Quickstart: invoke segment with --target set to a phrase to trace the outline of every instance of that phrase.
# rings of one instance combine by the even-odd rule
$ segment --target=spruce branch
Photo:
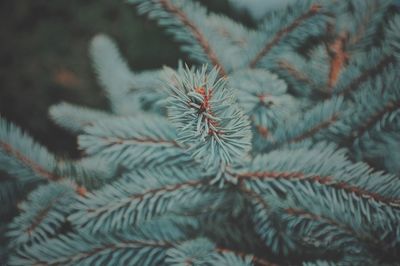
[[[329,44],[327,48],[331,58],[329,75],[327,85],[329,92],[332,93],[332,89],[336,84],[344,67],[348,64],[349,56],[346,50],[346,43],[348,37],[346,33],[342,33],[331,43]]]
[[[240,106],[252,120],[253,124],[267,127],[269,130],[273,131],[277,124],[288,118],[286,117],[297,108],[296,103],[291,96],[287,94],[287,86],[285,82],[277,77],[278,76],[264,69],[247,69],[233,72],[228,79],[229,85],[236,90],[235,91]]]
[[[107,93],[110,99],[113,110],[118,111],[118,103],[120,98],[124,96],[131,86],[132,88],[135,82],[134,75],[130,70],[126,62],[122,57],[115,43],[107,35],[100,34],[93,38],[89,49],[93,62],[94,67],[98,76],[100,83]]]
[[[359,89],[362,84],[384,72],[386,70],[396,62],[393,56],[391,55],[386,55],[381,58],[378,62],[379,63],[374,62],[373,66],[370,68],[365,69],[362,73],[353,79],[351,81],[347,86],[341,88],[337,88],[334,92],[335,94],[346,95],[350,94]]]
[[[198,239],[191,240],[181,243],[168,251],[166,260],[164,261],[170,265],[178,265],[182,264],[187,265],[198,265],[203,264],[216,265],[248,266],[252,265],[259,266],[271,266],[275,264],[253,255],[235,251],[227,248],[222,248],[217,246],[209,240],[205,238],[196,238]]]
[[[357,0],[353,1],[343,1],[345,5],[348,5],[350,10],[357,10],[357,12],[340,13],[341,7],[337,9],[339,12],[335,12],[337,15],[336,24],[337,32],[341,32],[345,31],[349,33],[348,46],[349,51],[353,52],[361,49],[373,47],[376,40],[375,38],[377,33],[381,30],[382,25],[382,21],[387,14],[387,12],[393,2],[390,0],[386,0],[378,1],[374,0],[368,1]],[[353,22],[348,23],[349,19]]]
[[[335,238],[335,243],[348,252],[346,242],[355,237],[358,246],[368,242],[370,248],[387,248],[387,253],[394,252],[398,244],[397,235],[392,229],[399,217],[399,196],[396,190],[400,184],[398,178],[393,176],[371,174],[371,169],[364,164],[354,165],[346,159],[343,153],[334,152],[334,147],[322,147],[310,149],[307,153],[299,150],[276,151],[264,156],[256,158],[247,171],[244,169],[236,174],[240,185],[239,190],[247,195],[256,208],[253,212],[256,218],[256,228],[268,246],[276,253],[287,254],[306,244],[303,240],[299,243],[296,235],[301,231],[309,239],[318,238],[322,223],[337,230],[326,230],[334,235],[320,235],[319,246],[323,240]],[[299,223],[307,227],[301,229],[295,228]],[[304,154],[313,154],[317,157],[304,157]],[[337,239],[340,234],[343,238],[342,242]],[[381,188],[379,184],[391,184]],[[276,223],[277,219],[281,221],[285,223]],[[327,243],[325,248],[333,244]],[[306,228],[317,231],[307,231]],[[287,172],[289,166],[292,170]],[[288,222],[288,227],[283,226]]]
[[[110,120],[100,121],[84,129],[84,134],[79,137],[78,141],[80,148],[84,150],[86,154],[93,156],[99,156],[105,160],[115,165],[121,165],[129,169],[152,167],[158,167],[164,165],[175,165],[184,164],[193,165],[194,163],[186,151],[187,147],[181,144],[176,141],[177,135],[176,130],[164,118],[156,116],[144,116],[146,117],[128,118],[118,118]]]
[[[352,148],[354,156],[357,160],[362,160],[367,162],[372,166],[378,169],[383,169],[395,175],[399,176],[400,170],[397,163],[399,154],[397,144],[400,136],[399,132],[400,124],[399,110],[393,112],[389,112],[383,115],[381,119],[378,121],[361,135],[360,135],[353,140]]]
[[[347,158],[343,150],[335,152],[336,147],[333,145],[327,145],[322,143],[311,148],[306,147],[289,150],[274,151],[264,155],[256,157],[249,165],[236,173],[236,177],[242,182],[253,180],[269,191],[271,189],[275,193],[273,187],[279,183],[288,185],[292,182],[310,182],[322,187],[330,187],[337,190],[352,194],[364,199],[372,201],[380,205],[398,209],[400,196],[396,190],[400,184],[395,176],[375,173],[371,173],[371,168],[362,163],[356,164],[351,163]],[[307,157],[302,153],[307,150]],[[383,186],[383,184],[391,184],[391,186]],[[282,192],[287,193],[286,189]],[[282,156],[285,157],[282,161]]]
[[[298,54],[298,52],[290,50],[279,53],[275,61],[265,65],[277,72],[288,84],[295,93],[300,96],[326,98],[331,95],[329,88],[329,78],[332,73],[332,64],[334,56],[330,55],[326,46],[327,45],[319,45],[311,47],[309,52],[305,55]],[[344,73],[341,71],[337,73]]]
[[[6,175],[6,174],[2,173],[2,178],[0,188],[0,202],[2,202],[2,207],[0,210],[0,216],[4,216],[14,211],[16,205],[19,197],[20,197],[23,191],[23,189],[20,184],[17,183],[13,178]]]
[[[277,128],[283,126],[286,122],[291,120],[293,116],[297,115],[301,105],[298,101],[287,92],[287,84],[276,75],[264,69],[246,69],[235,71],[231,74],[228,80],[229,84],[234,90],[237,96],[239,105],[250,119],[253,133],[253,150],[257,152],[261,151],[272,138]]]
[[[92,232],[109,232],[134,226],[142,222],[166,213],[178,207],[176,200],[179,198],[181,202],[185,204],[199,202],[213,196],[213,192],[209,190],[209,180],[203,176],[197,177],[175,176],[155,176],[151,173],[142,172],[131,177],[127,177],[106,186],[99,190],[78,199],[74,207],[74,213],[68,218],[74,225],[86,228]]]
[[[170,0],[159,0],[160,4],[169,12],[171,13],[179,19],[183,25],[189,29],[193,35],[208,57],[212,65],[218,68],[219,74],[225,77],[226,73],[219,61],[215,53],[211,48],[207,40],[203,35],[199,29],[193,24],[184,12],[174,5],[172,3]]]
[[[352,132],[350,137],[347,141],[354,142],[355,139],[360,137],[364,135],[370,128],[383,118],[386,114],[395,112],[395,111],[400,109],[400,100],[398,101],[390,101],[384,105],[382,109],[373,114],[365,120],[363,124],[359,125],[359,127]]]
[[[327,254],[331,253],[359,254],[356,256],[364,256],[369,254],[369,250],[379,250],[388,254],[395,251],[397,243],[388,244],[397,238],[397,234],[391,235],[389,242],[385,237],[392,231],[390,223],[381,228],[375,228],[376,221],[367,222],[359,218],[360,208],[369,209],[361,202],[354,202],[349,205],[344,204],[345,200],[341,198],[343,194],[330,190],[312,190],[309,185],[302,186],[297,184],[297,192],[293,191],[288,199],[277,199],[267,193],[262,189],[258,189],[256,184],[247,183],[241,189],[254,205],[253,213],[256,230],[265,242],[268,248],[272,249],[274,253],[287,255],[300,251],[302,247],[311,246],[315,249],[321,249]],[[351,208],[352,212],[342,216],[343,209]],[[283,188],[286,184],[282,184],[276,187]],[[323,194],[323,201],[319,200]],[[377,215],[384,215],[378,211]]]
[[[73,161],[61,159],[48,152],[44,147],[34,142],[32,138],[24,133],[17,127],[0,118],[0,169],[8,172],[10,176],[14,177],[18,186],[25,188],[45,182],[56,182],[67,179],[75,183],[76,191],[79,194],[103,182],[113,174],[113,168],[97,159],[93,158]]]
[[[275,36],[267,42],[267,43],[256,55],[249,64],[250,68],[255,68],[258,64],[272,49],[275,46],[286,36],[288,35],[298,27],[303,24],[303,22],[315,16],[320,12],[322,7],[320,5],[314,4],[316,5],[311,5],[311,7],[303,14],[296,18],[289,24],[285,27],[276,32]]]
[[[322,247],[328,249],[331,243],[326,243],[322,244],[323,239],[336,239],[336,248],[344,249],[348,245],[351,249],[360,244],[353,236],[354,231],[346,225],[339,224],[333,219],[323,217],[319,214],[312,213],[306,210],[293,207],[283,207],[284,203],[270,205],[270,202],[276,202],[269,197],[261,194],[251,189],[241,187],[240,189],[249,199],[252,203],[254,209],[253,214],[253,220],[256,231],[265,242],[266,247],[276,254],[288,255],[297,252],[307,252],[306,250],[300,251],[302,245],[306,246],[311,245],[315,249]],[[320,236],[321,231],[327,235]]]
[[[51,240],[42,244],[34,245],[29,251],[19,250],[10,260],[10,265],[91,265],[99,263],[111,263],[117,265],[129,264],[138,265],[153,265],[162,264],[165,258],[165,254],[168,249],[172,247],[174,242],[185,240],[184,231],[178,228],[180,223],[173,222],[167,219],[161,219],[144,224],[139,228],[132,228],[110,234],[105,234],[91,235],[85,232],[78,234],[71,233],[56,239]]]
[[[267,147],[268,151],[272,148],[276,149],[284,146],[306,141],[309,140],[317,141],[323,138],[331,127],[335,125],[341,116],[343,103],[343,97],[337,97],[319,104],[304,114],[302,118],[295,117],[287,122],[286,127],[279,127],[274,134],[273,141]],[[298,120],[300,119],[304,122],[299,125]]]
[[[283,59],[277,62],[278,67],[288,72],[290,76],[294,78],[300,82],[311,84],[313,83],[312,79],[309,77],[304,73],[303,73],[292,64],[289,62]]]
[[[217,247],[216,252],[217,252],[217,256],[215,256],[214,260],[216,265],[220,265],[221,263],[225,263],[228,265],[237,265],[238,262],[238,266],[241,265],[267,266],[278,266],[278,264],[273,263],[263,258],[258,257],[252,254],[248,254],[241,252],[239,252],[225,248]]]
[[[398,14],[394,16],[394,17],[389,23],[389,25],[386,30],[385,33],[387,37],[387,45],[394,54],[396,57],[398,61],[400,57],[400,44],[399,46],[400,37],[399,33],[400,27],[400,15]]]
[[[335,139],[339,140],[342,144],[353,143],[364,135],[369,131],[374,128],[375,125],[385,120],[389,117],[396,117],[400,106],[400,94],[394,89],[397,85],[399,81],[397,72],[394,68],[380,76],[385,78],[384,81],[380,78],[371,79],[363,84],[353,96],[355,107],[346,111],[341,120],[336,126],[335,133]],[[379,101],[375,100],[379,97]]]
[[[98,35],[91,41],[90,52],[101,84],[109,96],[111,113],[61,103],[50,110],[53,121],[79,135],[78,142],[86,157],[73,161],[59,158],[37,144],[16,127],[0,119],[0,170],[8,172],[0,182],[0,198],[6,207],[8,216],[0,222],[0,240],[6,237],[7,248],[0,247],[1,261],[5,250],[10,254],[7,263],[13,265],[261,265],[293,264],[314,265],[376,265],[399,262],[400,234],[400,180],[398,175],[400,154],[400,105],[398,68],[398,15],[389,0],[318,0],[317,4],[300,0],[280,12],[269,12],[257,29],[249,29],[226,17],[210,13],[195,0],[129,0],[142,13],[155,20],[178,40],[190,57],[204,66],[200,67],[157,70],[132,73],[113,40],[104,35]],[[34,189],[15,211],[11,209],[22,194]]]
[[[16,217],[10,225],[7,234],[7,236],[13,239],[12,246],[22,246],[22,245],[38,243],[46,241],[50,237],[54,237],[62,225],[65,221],[66,215],[71,209],[71,204],[76,196],[75,187],[73,183],[66,181],[61,182],[53,182],[40,187],[32,192],[28,197],[27,201],[19,205],[22,215]]]
[[[32,138],[24,133],[21,129],[1,118],[0,119],[0,169],[6,171],[11,175],[17,178],[22,183],[26,184],[31,182],[46,181],[54,181],[63,179],[63,177],[58,175],[54,170],[57,163],[56,159],[45,148],[34,142]]]
[[[151,18],[158,20],[159,24],[165,27],[179,40],[198,53],[195,57],[199,59],[200,63],[208,63],[217,68],[220,75],[222,76],[226,76],[226,71],[221,63],[214,50],[210,45],[207,37],[204,36],[204,32],[191,20],[184,10],[185,8],[194,11],[195,7],[198,9],[202,7],[193,5],[193,3],[186,3],[181,9],[177,1],[171,0],[154,0],[150,1],[138,0],[129,0],[129,2],[135,4],[139,13],[143,14],[151,12]],[[189,50],[187,47],[185,50]]]
[[[238,106],[234,98],[227,87],[226,81],[222,79],[218,79],[218,71],[215,69],[208,73],[205,66],[200,70],[180,69],[175,75],[175,80],[170,87],[172,94],[168,108],[169,117],[178,130],[178,141],[183,144],[189,146],[189,151],[196,160],[204,162],[204,165],[211,168],[229,165],[241,158],[245,157],[250,148],[251,135],[249,121]]]
[[[108,119],[113,118],[113,116],[103,111],[82,107],[62,102],[64,103],[59,104],[51,106],[49,110],[49,114],[51,119],[58,125],[63,128],[75,134],[81,133],[84,127],[91,125],[95,122],[99,120],[104,120]]]
[[[101,85],[105,90],[110,101],[112,111],[116,114],[126,116],[141,113],[145,110],[161,111],[157,105],[165,96],[163,92],[159,89],[162,85],[162,70],[145,71],[140,73],[135,73],[131,71],[127,63],[122,57],[115,42],[109,37],[103,34],[99,34],[93,38],[89,49],[93,62],[94,67]],[[53,110],[53,113],[58,111],[62,115],[72,115],[75,113],[85,113],[88,119],[92,118],[96,115],[99,118],[106,116],[97,112],[88,112],[89,110],[73,108],[69,107],[68,109],[67,108]]]

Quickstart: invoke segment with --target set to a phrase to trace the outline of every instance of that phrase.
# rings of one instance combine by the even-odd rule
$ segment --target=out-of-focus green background
[[[0,114],[8,120],[16,123],[41,143],[57,154],[75,156],[79,153],[76,148],[76,137],[57,127],[49,120],[47,111],[50,105],[64,101],[96,108],[108,109],[106,97],[97,83],[91,66],[87,48],[91,38],[98,33],[106,33],[114,38],[133,70],[155,69],[163,65],[176,66],[179,58],[187,60],[186,56],[179,52],[178,45],[154,23],[138,15],[134,7],[124,1],[98,0],[76,0],[60,1],[38,0],[31,1],[23,0],[6,0],[0,2]],[[226,13],[230,12],[226,0],[201,0],[211,11]]]

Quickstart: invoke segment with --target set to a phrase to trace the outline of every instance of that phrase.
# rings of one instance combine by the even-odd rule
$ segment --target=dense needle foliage
[[[267,13],[255,28],[250,29],[226,17],[210,13],[197,2],[186,0],[128,0],[139,12],[156,21],[182,45],[182,50],[199,64],[190,67],[183,63],[176,70],[167,68],[136,73],[131,71],[112,40],[103,34],[95,36],[90,45],[90,53],[101,85],[107,93],[112,113],[63,103],[52,107],[48,113],[57,124],[76,135],[84,157],[74,161],[54,156],[14,125],[0,119],[0,169],[5,173],[0,181],[2,258],[10,265],[334,265],[396,265],[400,258],[400,77],[398,72],[400,45],[400,16],[391,0],[303,0],[291,3],[286,8]]]

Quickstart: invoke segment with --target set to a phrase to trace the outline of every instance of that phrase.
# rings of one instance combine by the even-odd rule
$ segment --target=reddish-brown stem
[[[355,236],[359,239],[359,237],[356,232],[346,225],[344,225],[340,224],[333,220],[329,218],[309,212],[305,210],[298,209],[292,208],[288,208],[284,209],[284,212],[289,215],[299,217],[303,217],[310,220],[318,221],[322,221],[335,227],[339,228],[347,233],[347,234]]]
[[[318,221],[322,221],[335,227],[339,228],[349,234],[355,236],[360,239],[365,240],[365,239],[357,234],[352,228],[345,224],[341,224],[327,217],[320,216],[313,213],[303,209],[285,208],[281,210],[290,216],[304,217],[311,220]],[[269,212],[271,209],[265,199],[258,193],[252,190],[245,188],[242,183],[239,189],[247,195],[252,199],[259,203],[263,208]]]
[[[321,7],[320,5],[312,5],[310,9],[304,14],[294,20],[291,24],[277,32],[273,39],[265,45],[262,49],[255,57],[250,63],[249,65],[251,68],[255,68],[260,60],[270,52],[274,46],[275,46],[280,42],[283,37],[287,35],[298,27],[305,21],[309,19],[314,16],[320,11]]]
[[[327,128],[335,122],[336,122],[339,116],[338,114],[333,114],[330,118],[316,125],[307,131],[300,135],[286,141],[286,142],[291,143],[296,143],[312,137],[320,131]]]
[[[37,175],[49,180],[50,181],[55,181],[63,179],[64,177],[59,176],[54,173],[47,170],[43,167],[30,159],[10,145],[10,144],[0,141],[0,148],[4,150],[6,153],[15,158],[19,161],[24,165],[30,168]]]
[[[221,76],[226,76],[226,72],[223,66],[220,62],[214,51],[211,47],[206,38],[200,30],[187,16],[183,11],[174,5],[168,0],[159,0],[159,3],[169,12],[178,18],[178,19],[192,34],[202,48],[204,52],[207,56],[212,64],[217,67],[219,72]]]
[[[75,264],[83,259],[93,256],[98,253],[100,253],[108,249],[113,251],[119,249],[133,249],[147,246],[154,247],[163,248],[167,249],[173,247],[172,243],[157,241],[136,240],[134,241],[120,241],[115,244],[108,244],[98,247],[97,247],[92,250],[87,252],[83,252],[75,254],[69,257],[58,259],[53,262],[39,261],[32,265],[38,266],[53,265],[62,265],[70,263],[74,263]]]
[[[33,219],[32,224],[24,231],[30,236],[33,231],[41,224],[47,215],[50,211],[53,205],[55,205],[60,199],[66,195],[66,193],[62,193],[48,203],[47,207],[40,211],[36,217],[37,218]]]
[[[261,137],[266,139],[268,138],[270,133],[269,132],[268,128],[260,125],[255,125],[257,131],[260,135]]]
[[[131,196],[128,197],[129,199],[134,200],[142,200],[144,197],[158,193],[163,192],[165,193],[179,190],[191,187],[194,187],[206,184],[207,180],[201,180],[197,181],[189,181],[182,183],[171,185],[167,185],[164,187],[153,189],[147,190],[140,194],[135,194]],[[95,209],[88,209],[85,211],[90,212],[97,212],[101,209],[97,208]],[[100,211],[102,212],[105,210],[103,209]]]
[[[133,143],[134,144],[157,144],[168,145],[173,146],[177,148],[182,148],[177,142],[173,140],[169,140],[155,139],[147,137],[145,138],[131,137],[127,139],[108,137],[104,137],[103,140],[107,141],[111,145],[124,145]]]
[[[274,147],[276,148],[281,146],[285,144],[296,143],[310,138],[314,136],[319,132],[322,130],[327,128],[335,122],[336,122],[339,117],[339,114],[335,113],[330,117],[326,120],[321,122],[302,134],[297,136],[295,136],[289,139],[284,140],[280,142],[275,143]]]
[[[365,132],[379,121],[380,121],[385,114],[396,111],[398,109],[400,109],[400,100],[395,102],[391,101],[385,105],[382,109],[371,116],[361,125],[356,129],[353,132],[347,141],[352,142],[357,138],[363,135]]]
[[[329,50],[329,54],[331,55],[330,68],[328,83],[328,89],[331,90],[336,84],[340,76],[340,74],[343,68],[347,63],[349,59],[349,57],[346,51],[345,50],[345,44],[347,39],[347,35],[348,34],[344,33],[338,36],[334,41],[334,42],[330,44],[328,48]]]
[[[144,194],[137,195],[130,197],[133,199],[143,199],[143,197],[149,194],[155,194],[162,191],[163,192],[170,192],[186,188],[191,187],[195,187],[204,184],[205,182],[204,180],[201,180],[197,181],[190,181],[173,185],[167,186],[160,188],[149,190],[143,193]]]
[[[284,60],[280,60],[277,62],[279,67],[285,70],[290,74],[296,79],[301,82],[303,82],[314,85],[312,80],[303,73],[302,73],[292,65],[288,62]]]
[[[241,181],[262,179],[266,180],[271,179],[301,180],[322,184],[327,186],[346,191],[348,193],[352,193],[361,198],[367,199],[371,198],[378,202],[394,207],[400,207],[400,199],[392,198],[388,198],[381,195],[377,193],[371,192],[359,187],[350,184],[344,181],[338,180],[331,176],[310,175],[300,172],[291,172],[256,172],[242,173],[235,176]]]
[[[213,93],[212,89],[207,90],[203,87],[199,87],[194,89],[196,93],[197,93],[203,96],[203,102],[201,103],[199,111],[202,113],[204,112],[208,112],[209,114],[214,115],[213,114],[210,103]],[[219,127],[219,123],[215,120],[207,117],[205,122],[207,122],[209,127],[209,131],[208,134],[210,135],[217,134],[219,135],[224,134],[222,130],[212,130],[211,127],[212,125],[215,129]]]
[[[374,1],[369,7],[368,12],[365,13],[361,21],[358,25],[358,29],[354,37],[353,35],[349,41],[349,45],[354,45],[358,43],[364,37],[369,25],[372,21],[372,17],[377,10],[376,10],[379,6],[380,5],[379,0],[378,1]]]
[[[394,57],[390,55],[383,58],[378,64],[371,68],[364,71],[361,75],[356,78],[346,87],[340,92],[340,95],[346,95],[353,91],[357,90],[361,84],[362,84],[371,78],[382,72],[387,66],[395,62],[395,58]]]
[[[53,172],[51,172],[47,170],[43,167],[27,157],[12,146],[9,144],[2,141],[0,141],[0,148],[4,150],[6,153],[20,161],[23,164],[31,169],[33,173],[34,173],[39,176],[43,177],[49,181],[54,182],[66,179],[66,177],[58,175]],[[71,180],[71,184],[75,186],[76,190],[75,191],[77,194],[81,196],[85,196],[87,191],[85,187],[84,186],[80,186],[74,182],[72,181]]]

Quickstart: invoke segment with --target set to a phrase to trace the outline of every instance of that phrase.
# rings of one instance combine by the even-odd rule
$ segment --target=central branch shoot
[[[170,87],[171,91],[171,95],[168,108],[170,118],[177,128],[179,132],[179,142],[189,146],[189,148],[195,159],[203,163],[207,167],[213,169],[217,168],[222,169],[236,161],[241,161],[247,154],[251,147],[251,135],[249,119],[246,117],[233,96],[224,79],[218,79],[218,71],[214,69],[208,73],[205,66],[200,70],[192,70],[180,68],[177,73],[172,73],[172,81]]]

